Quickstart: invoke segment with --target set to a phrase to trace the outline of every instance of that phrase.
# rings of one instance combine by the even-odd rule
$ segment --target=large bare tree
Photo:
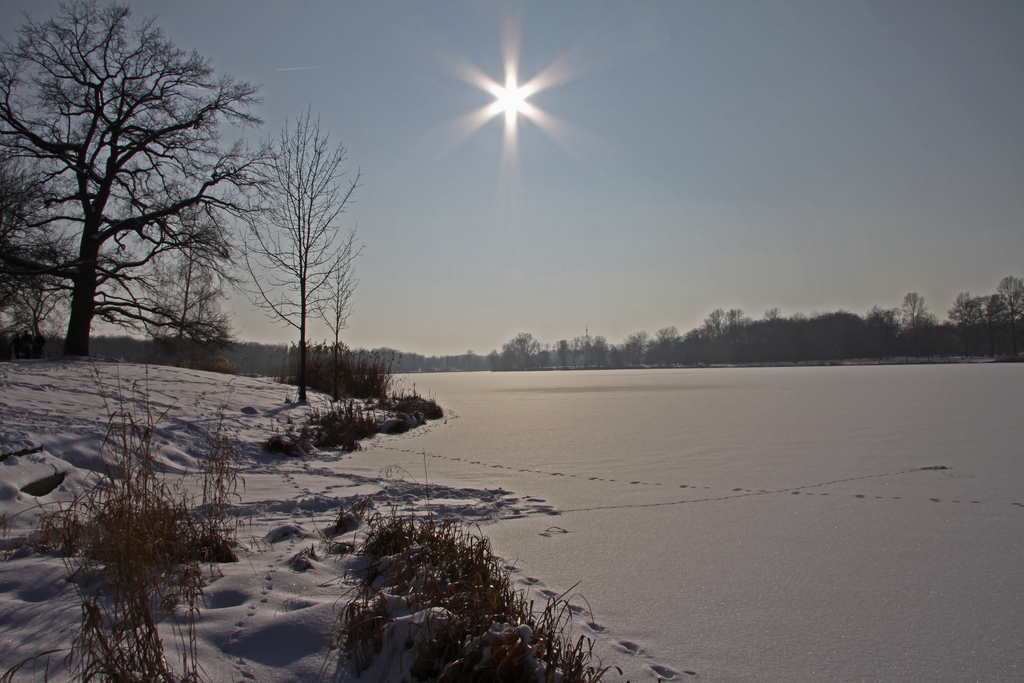
[[[328,133],[321,131],[319,119],[314,120],[308,108],[291,124],[287,121],[274,146],[263,210],[251,222],[245,253],[246,268],[254,286],[250,293],[253,303],[274,319],[295,329],[299,335],[298,401],[307,401],[307,380],[306,367],[308,322],[327,308],[332,296],[331,284],[350,270],[356,253],[355,229],[343,233],[338,226],[339,218],[351,201],[360,177],[358,172],[351,182],[344,181],[345,147],[331,145]]]
[[[1002,296],[997,293],[983,297],[982,305],[982,321],[989,344],[989,356],[995,357],[1002,327],[1008,318],[1006,306]]]
[[[521,333],[504,344],[502,351],[502,361],[505,369],[514,370],[529,370],[533,368],[538,355],[541,351],[541,344],[529,333]]]
[[[158,324],[163,316],[159,305],[139,292],[157,261],[166,255],[187,249],[216,264],[228,256],[229,244],[222,215],[243,213],[244,190],[257,181],[251,170],[258,156],[239,142],[222,148],[219,134],[224,122],[245,127],[260,123],[249,108],[258,103],[257,86],[215,74],[207,58],[177,48],[150,19],[133,26],[126,5],[97,6],[94,2],[69,2],[48,21],[25,20],[14,43],[4,43],[0,49],[0,153],[20,163],[34,186],[45,189],[44,209],[2,252],[0,271],[9,276],[50,275],[70,289],[71,301],[64,351],[70,355],[88,355],[91,326],[95,317],[126,325]],[[179,216],[186,208],[207,213],[211,222],[180,221]],[[49,245],[49,250],[27,247]]]
[[[623,344],[629,364],[638,367],[642,365],[647,351],[650,347],[651,342],[649,334],[644,331],[640,331],[628,335]]]

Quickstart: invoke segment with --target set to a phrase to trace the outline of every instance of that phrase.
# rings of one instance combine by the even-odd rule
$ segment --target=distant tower
[[[589,334],[589,327],[586,323],[585,328],[584,355],[584,368],[589,367],[589,353],[591,349],[591,342]]]

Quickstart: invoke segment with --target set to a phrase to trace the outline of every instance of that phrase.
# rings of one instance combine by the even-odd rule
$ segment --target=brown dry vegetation
[[[292,456],[299,456],[312,453],[316,447],[339,448],[350,451],[359,450],[359,441],[372,436],[378,432],[378,426],[385,417],[385,413],[363,406],[352,399],[321,407],[311,407],[306,423],[297,429],[292,424],[288,430],[274,434],[265,444],[266,450]]]
[[[239,478],[232,462],[236,450],[217,428],[201,466],[202,493],[199,499],[187,493],[179,479],[170,485],[157,471],[152,436],[156,420],[148,411],[142,421],[123,410],[111,416],[104,450],[108,457],[103,479],[88,492],[80,495],[58,509],[41,515],[37,544],[60,552],[82,605],[81,621],[65,663],[77,681],[202,681],[196,656],[195,623],[205,585],[203,565],[237,560],[234,548],[235,522],[227,513],[228,500],[236,493]],[[179,661],[172,668],[158,623],[167,624]],[[0,680],[7,680],[18,670],[16,666]]]
[[[333,395],[337,384],[337,398],[386,399],[395,389],[394,369],[397,359],[394,353],[389,354],[359,350],[350,350],[341,343],[337,351],[337,366],[335,366],[335,349],[328,343],[308,345],[307,352],[306,379],[308,388],[319,390]],[[298,376],[298,350],[292,346],[287,354],[284,365],[276,378],[280,383],[295,384]]]
[[[237,374],[238,370],[234,363],[225,357],[220,355],[208,355],[200,358],[183,360],[178,362],[178,366],[183,368],[213,372],[231,375]]]
[[[513,587],[509,571],[492,553],[489,539],[470,532],[455,522],[403,517],[393,511],[389,516],[376,513],[369,517],[358,552],[367,558],[356,596],[344,606],[339,619],[336,643],[358,673],[366,670],[383,650],[386,640],[407,633],[411,662],[408,672],[418,680],[520,683],[557,679],[556,671],[566,683],[596,683],[611,669],[593,664],[592,641],[584,636],[573,642],[566,634],[572,611],[563,595],[552,599],[539,611],[523,592]],[[353,514],[342,511],[337,529],[350,528]],[[411,615],[415,617],[399,631],[398,621]]]

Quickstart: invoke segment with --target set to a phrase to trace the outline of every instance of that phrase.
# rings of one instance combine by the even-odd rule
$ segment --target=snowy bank
[[[0,672],[48,650],[56,653],[25,665],[13,680],[69,680],[62,661],[82,615],[77,593],[67,581],[64,563],[56,553],[41,553],[22,545],[33,534],[38,516],[100,482],[108,426],[116,415],[127,413],[151,420],[156,465],[164,476],[183,480],[192,491],[199,485],[193,478],[215,432],[225,435],[237,449],[240,474],[245,484],[229,511],[240,521],[240,561],[207,569],[204,601],[196,627],[198,661],[210,681],[358,680],[346,658],[335,649],[339,613],[346,597],[354,594],[357,577],[366,560],[355,554],[324,552],[318,543],[340,511],[371,495],[377,508],[431,513],[437,519],[453,518],[473,525],[503,517],[545,512],[541,506],[500,489],[455,488],[421,483],[408,474],[370,476],[345,473],[346,452],[327,451],[311,457],[289,458],[263,450],[270,433],[304,421],[310,407],[287,402],[288,388],[264,379],[227,376],[199,371],[92,360],[55,359],[0,364],[0,510],[4,525],[3,545],[12,559],[0,563]],[[401,680],[408,674],[394,669],[384,677],[378,666],[374,680]],[[332,540],[344,549],[356,543],[355,531]]]

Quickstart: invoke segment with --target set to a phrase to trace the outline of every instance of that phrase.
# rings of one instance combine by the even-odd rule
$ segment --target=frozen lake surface
[[[619,664],[631,680],[780,681],[807,680],[1021,680],[1024,674],[1024,365],[964,365],[450,374],[408,377],[418,392],[435,394],[452,415],[446,424],[370,443],[366,451],[344,458],[344,468],[376,474],[384,464],[400,465],[411,478],[454,486],[501,487],[531,502],[530,509],[483,529],[526,587],[557,592],[574,589],[592,608],[577,621],[581,632],[598,637],[598,652],[606,662]]]

